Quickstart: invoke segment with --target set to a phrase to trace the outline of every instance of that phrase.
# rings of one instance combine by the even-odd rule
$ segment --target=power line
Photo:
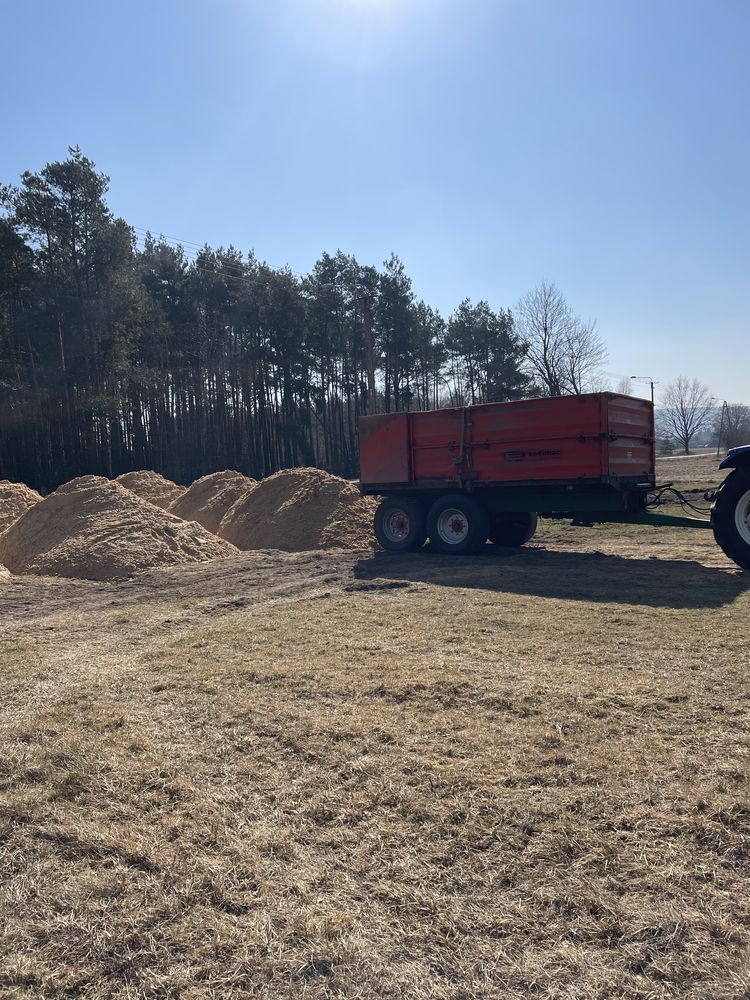
[[[158,238],[162,241],[169,243],[176,244],[184,247],[189,246],[201,250],[205,248],[207,244],[200,244],[159,233]],[[130,225],[132,229],[141,234],[155,236],[157,231],[134,225]]]
[[[244,271],[245,261],[234,261],[228,260],[215,249],[208,247],[201,248],[199,251],[193,250],[187,250],[180,244],[171,244],[160,238],[155,243],[163,243],[171,249],[182,250],[184,259],[189,263],[193,263],[199,259],[204,250],[215,255],[220,262],[220,266]],[[146,246],[146,236],[135,235],[136,245],[140,250],[145,250]],[[273,266],[266,263],[269,268]],[[274,270],[281,270],[277,268]]]
[[[209,271],[213,273],[222,272],[230,276],[239,277],[246,277],[247,273],[244,268],[244,264],[218,259],[215,266],[210,266],[200,263],[200,256],[192,256],[185,254],[183,258],[187,264],[194,267],[199,270]],[[144,252],[146,249],[145,239],[136,237],[136,249],[140,252]]]
[[[132,225],[131,228],[144,240],[149,235],[159,242],[163,242],[174,247],[178,247],[185,251],[186,256],[191,253],[196,254],[205,251],[217,253],[217,251],[206,243],[202,244],[165,235],[161,233],[157,237],[154,230],[138,226]],[[286,270],[295,275],[302,278],[307,276],[302,272],[296,271],[288,266],[282,267],[277,266],[264,261],[266,265],[278,271]],[[192,249],[187,250],[188,247]]]
[[[193,259],[186,256],[184,259],[186,264],[194,270],[213,275],[219,275],[229,278],[241,280],[248,279],[252,276],[240,268],[236,264],[237,270],[231,270],[236,266],[225,263],[218,262],[215,266],[211,266],[201,263],[198,258]],[[145,245],[140,245],[136,241],[136,250],[142,254],[145,250]]]
[[[244,263],[223,260],[219,257],[215,264],[201,263],[199,254],[194,251],[184,252],[184,260],[191,268],[202,273],[237,280],[249,280],[254,276],[248,272]],[[310,276],[294,271],[290,268],[276,268],[264,261],[259,263],[273,271],[291,274],[299,278],[304,279]],[[136,250],[142,253],[146,248],[146,237],[136,235],[135,242]],[[343,291],[346,290],[346,285],[335,282],[333,283],[325,283],[319,287],[328,288],[336,287]],[[164,241],[171,249],[184,249],[180,244],[173,246]],[[209,247],[207,249],[218,256],[218,252]]]
[[[201,263],[199,256],[193,257],[185,255],[184,260],[189,267],[197,271],[216,276],[220,275],[230,279],[245,280],[251,279],[252,275],[246,271],[244,265],[219,259],[215,264]],[[142,253],[146,250],[145,241],[136,239],[136,250]],[[276,271],[282,270],[273,268],[267,262],[263,262],[266,267]],[[290,271],[298,278],[301,275]]]

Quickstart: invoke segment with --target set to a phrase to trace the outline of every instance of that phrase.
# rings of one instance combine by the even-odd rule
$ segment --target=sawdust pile
[[[115,481],[141,498],[162,509],[166,510],[186,492],[186,488],[177,484],[153,471],[142,470],[123,474],[117,477]]]
[[[374,547],[372,520],[376,503],[369,498],[362,497],[356,487],[345,480],[315,468],[300,468],[281,471],[260,482],[251,492],[238,500],[221,522],[218,535],[242,549],[274,548],[286,551],[302,551],[321,548],[365,549]]]
[[[257,485],[257,481],[249,478],[236,471],[228,470],[205,476],[197,480],[168,508],[170,513],[189,521],[196,521],[211,532],[217,532],[221,521],[231,507]]]
[[[38,503],[42,498],[40,494],[21,483],[14,483],[4,479],[0,483],[0,534],[31,507]]]
[[[234,554],[236,549],[196,524],[182,521],[144,501],[115,482],[100,477],[86,476],[68,483],[30,509],[0,537],[0,561],[12,572],[103,580],[125,577],[154,566],[192,563]]]

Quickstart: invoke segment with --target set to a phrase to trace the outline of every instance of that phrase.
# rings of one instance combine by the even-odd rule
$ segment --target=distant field
[[[3,665],[0,771],[3,859],[0,993],[8,998],[375,998],[713,998],[746,998],[750,971],[750,698],[746,681],[750,582],[716,549],[709,531],[625,527],[575,528],[545,521],[531,548],[464,559],[417,555],[252,552],[220,562],[152,571],[129,583],[106,584],[18,577],[0,585],[0,660]]]
[[[719,466],[721,459],[717,459],[715,449],[708,454],[705,453],[687,456],[671,456],[656,459],[657,483],[673,482],[677,485],[703,485],[707,488],[719,485],[726,476],[726,470],[720,470]]]

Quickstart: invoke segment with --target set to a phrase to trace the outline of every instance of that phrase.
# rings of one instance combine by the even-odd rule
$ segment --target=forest
[[[75,146],[64,160],[22,175],[19,184],[0,188],[0,477],[23,482],[45,493],[80,474],[116,475],[136,468],[154,469],[183,484],[217,469],[234,468],[256,479],[284,467],[311,464],[348,477],[357,474],[357,419],[361,414],[507,400],[538,393],[580,392],[605,355],[595,328],[579,323],[554,286],[544,284],[520,303],[520,312],[464,300],[447,319],[416,296],[402,261],[394,254],[377,269],[343,252],[323,253],[307,276],[276,268],[234,248],[187,247],[172,239],[137,230],[110,212],[106,201],[109,179]]]

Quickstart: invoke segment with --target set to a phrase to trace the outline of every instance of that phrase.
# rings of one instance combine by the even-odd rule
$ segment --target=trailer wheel
[[[507,547],[520,547],[529,541],[534,535],[537,529],[538,519],[537,514],[533,512],[496,513],[491,516],[489,536],[494,545]]]
[[[743,569],[750,571],[750,475],[743,469],[735,469],[724,481],[716,494],[711,513],[711,519],[715,540],[727,556]]]
[[[374,520],[374,531],[379,542],[387,551],[414,551],[422,547],[426,539],[425,514],[423,506],[414,500],[403,497],[385,498],[376,509]]]
[[[427,532],[434,547],[443,553],[458,554],[468,554],[478,551],[486,542],[489,531],[489,516],[485,508],[470,497],[458,494],[441,497],[430,508],[427,518]]]

